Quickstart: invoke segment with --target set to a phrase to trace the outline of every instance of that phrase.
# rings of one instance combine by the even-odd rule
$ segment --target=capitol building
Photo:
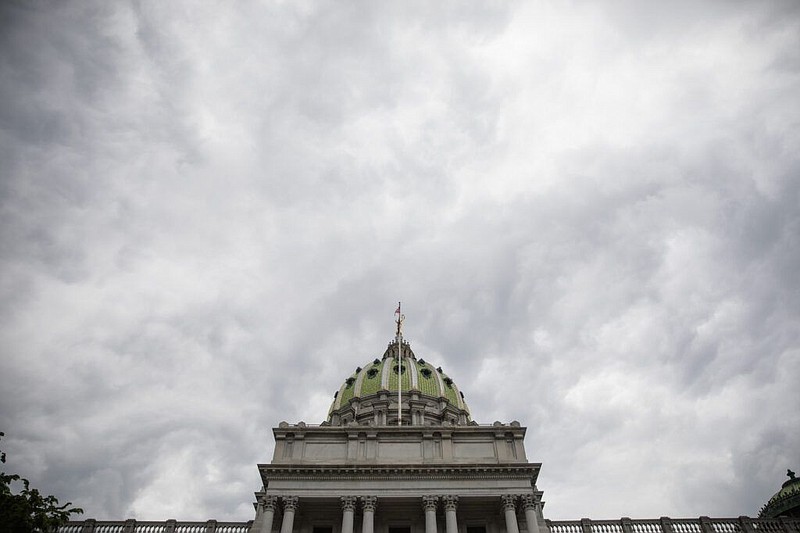
[[[258,465],[263,486],[255,495],[254,518],[248,522],[184,521],[73,521],[60,528],[59,533],[738,533],[800,533],[800,481],[789,471],[789,478],[755,518],[744,516],[728,518],[706,517],[552,521],[546,518],[545,493],[536,485],[541,463],[529,461],[524,444],[526,428],[516,421],[481,424],[473,420],[463,393],[441,367],[416,355],[403,337],[398,317],[396,335],[381,356],[365,362],[346,378],[335,396],[325,421],[318,425],[282,422],[273,430],[275,445],[271,463]]]

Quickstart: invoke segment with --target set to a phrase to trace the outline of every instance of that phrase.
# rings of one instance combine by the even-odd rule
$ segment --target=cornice
[[[375,434],[379,433],[383,435],[390,434],[468,434],[472,433],[481,434],[491,433],[498,434],[510,433],[524,437],[527,428],[516,424],[505,424],[497,423],[493,424],[441,425],[430,426],[414,425],[397,426],[393,425],[384,425],[380,426],[355,424],[349,425],[312,425],[301,422],[297,424],[290,424],[282,422],[280,426],[272,428],[273,435],[278,439],[290,434],[299,435],[308,433],[327,434],[354,433]]]
[[[423,478],[432,479],[515,479],[536,478],[542,463],[523,463],[521,464],[485,465],[336,465],[329,466],[311,465],[290,465],[260,464],[258,467],[264,479],[277,480],[283,479],[300,480],[413,480]]]

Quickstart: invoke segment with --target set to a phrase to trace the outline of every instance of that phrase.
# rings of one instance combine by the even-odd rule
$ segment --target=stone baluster
[[[282,498],[283,508],[283,516],[280,533],[293,533],[293,526],[294,518],[299,502],[299,498],[296,496],[286,496]]]
[[[437,533],[436,512],[439,497],[431,495],[426,495],[422,497],[423,503],[423,507],[425,514],[425,533]]]
[[[441,497],[445,508],[446,524],[446,533],[458,533],[456,511],[459,497],[455,495],[447,495]]]
[[[376,510],[377,502],[377,497],[373,496],[365,496],[361,498],[363,511],[362,522],[362,533],[374,533],[374,514]]]
[[[354,517],[354,513],[357,500],[356,496],[343,496],[341,499],[342,508],[343,512],[342,521],[341,533],[353,533]]]
[[[527,522],[528,533],[539,533],[539,526],[537,514],[537,504],[535,496],[532,494],[526,494],[522,496],[522,502],[524,510],[526,522]]]
[[[519,529],[516,516],[516,510],[515,501],[518,496],[512,495],[503,495],[501,497],[503,510],[505,515],[506,529],[508,533],[519,533]]]

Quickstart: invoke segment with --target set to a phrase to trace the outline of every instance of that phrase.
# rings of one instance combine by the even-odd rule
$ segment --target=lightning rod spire
[[[403,369],[402,362],[402,325],[405,317],[401,312],[401,302],[398,302],[398,307],[395,313],[396,317],[396,337],[398,365],[398,426],[402,426],[402,418],[401,414],[402,404],[402,373]]]

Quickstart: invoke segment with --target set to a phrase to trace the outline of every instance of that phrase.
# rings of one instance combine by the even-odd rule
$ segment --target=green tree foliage
[[[58,527],[68,521],[71,514],[82,514],[83,509],[72,507],[71,501],[61,506],[55,496],[44,496],[36,489],[30,487],[29,481],[16,474],[8,474],[0,471],[0,529],[5,533],[47,533],[55,531]],[[23,487],[19,493],[15,494],[12,490],[13,482],[21,482]],[[0,462],[5,463],[6,454],[0,451]],[[4,436],[4,432],[0,432],[0,439]]]

